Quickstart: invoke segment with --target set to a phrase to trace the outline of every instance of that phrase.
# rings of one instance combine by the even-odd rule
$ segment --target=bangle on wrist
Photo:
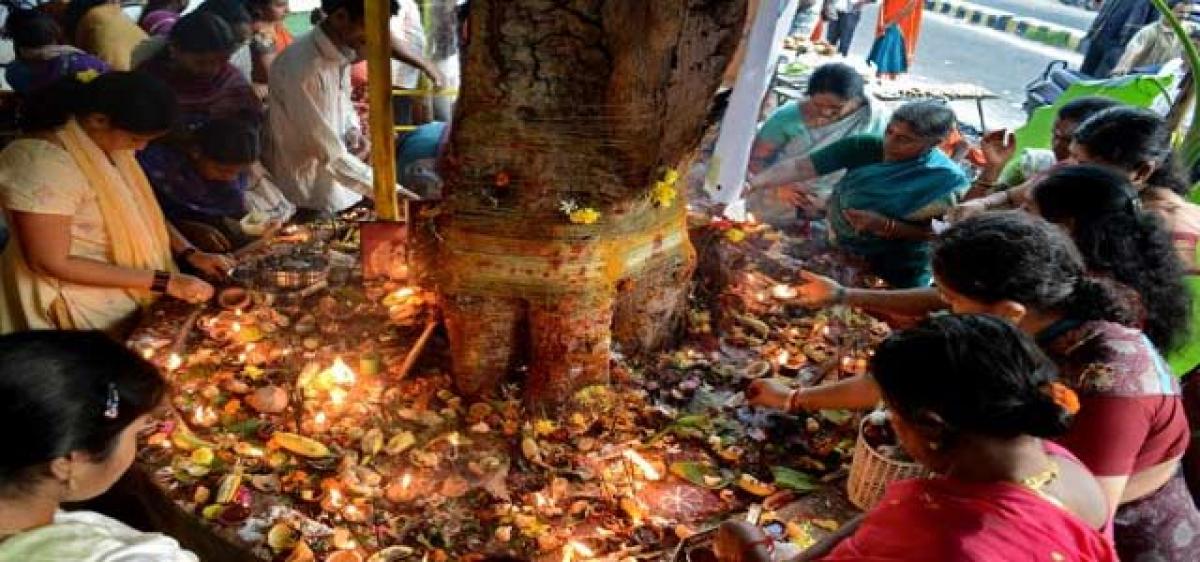
[[[798,400],[801,394],[801,389],[798,388],[793,390],[789,393],[785,408],[785,413],[797,413],[803,410],[802,409]]]
[[[159,270],[155,270],[152,283],[150,287],[150,291],[155,294],[164,294],[167,290],[171,278],[171,274],[165,271]]]

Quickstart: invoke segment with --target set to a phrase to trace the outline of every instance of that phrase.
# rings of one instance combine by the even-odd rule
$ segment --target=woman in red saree
[[[1034,341],[1005,320],[989,315],[945,315],[931,318],[915,329],[894,334],[879,347],[871,365],[899,442],[916,460],[941,476],[893,483],[877,507],[794,560],[951,562],[1040,560],[1066,562],[1116,562],[1106,500],[1099,483],[1069,452],[1047,440],[1067,431],[1079,399],[1057,381],[1056,368]],[[756,528],[728,522],[717,537],[717,555],[722,561],[769,561],[770,545]]]

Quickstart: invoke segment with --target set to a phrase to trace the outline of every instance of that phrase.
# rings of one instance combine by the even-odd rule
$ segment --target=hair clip
[[[82,84],[88,84],[100,76],[100,72],[94,69],[88,69],[75,73],[75,79]]]
[[[116,419],[119,414],[119,394],[115,383],[111,382],[108,385],[108,390],[104,413],[104,417],[108,419]]]

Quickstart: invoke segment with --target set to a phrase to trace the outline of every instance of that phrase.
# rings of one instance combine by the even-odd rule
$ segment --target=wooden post
[[[388,0],[367,0],[365,17],[368,42],[368,56],[369,80],[368,84],[369,104],[369,137],[371,144],[371,163],[374,170],[373,177],[376,210],[379,220],[392,221],[399,220],[400,216],[396,192],[395,141],[392,95],[390,13]]]

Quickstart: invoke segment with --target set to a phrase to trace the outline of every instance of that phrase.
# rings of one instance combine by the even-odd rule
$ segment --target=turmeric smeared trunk
[[[463,82],[444,168],[447,198],[426,230],[438,241],[430,265],[442,302],[451,341],[454,375],[461,392],[486,396],[515,366],[528,365],[527,395],[530,402],[553,408],[564,403],[580,387],[607,381],[614,340],[626,354],[654,350],[672,341],[686,304],[686,289],[696,258],[686,233],[686,208],[676,172],[688,164],[701,138],[710,102],[740,33],[745,13],[745,0],[475,0],[463,60]]]

